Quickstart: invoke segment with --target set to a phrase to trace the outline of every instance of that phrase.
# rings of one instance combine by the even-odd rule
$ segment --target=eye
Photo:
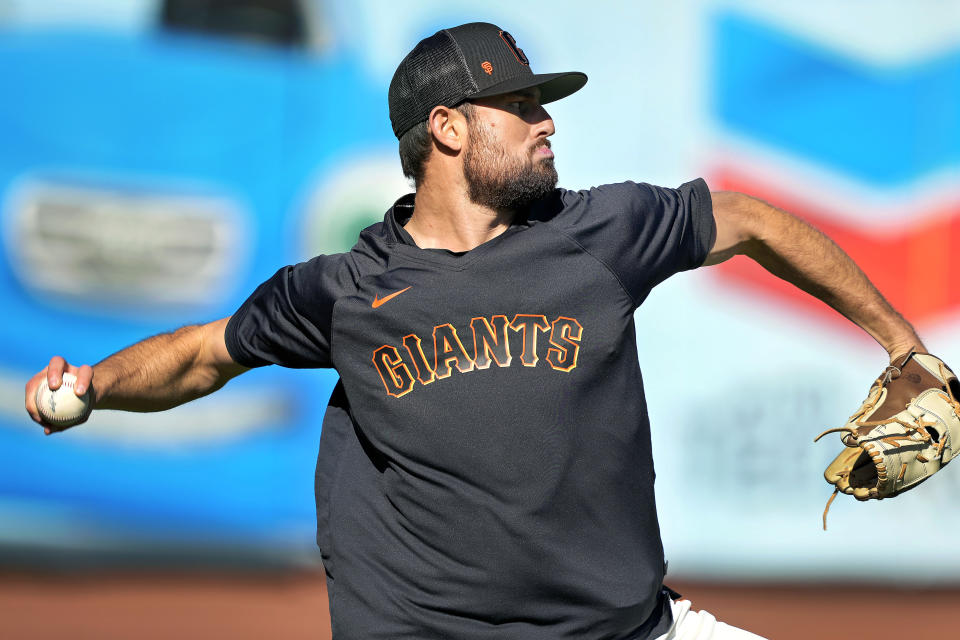
[[[525,116],[533,110],[533,105],[532,100],[522,99],[507,103],[507,107],[521,116]]]

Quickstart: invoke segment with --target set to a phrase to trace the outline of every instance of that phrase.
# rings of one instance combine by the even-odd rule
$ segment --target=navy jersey
[[[330,579],[331,613],[336,638],[625,638],[655,636],[670,624],[662,596],[663,554],[655,507],[649,429],[632,315],[654,286],[676,272],[700,266],[713,242],[714,228],[709,190],[701,179],[674,190],[629,182],[579,191],[556,190],[497,237],[465,253],[418,248],[402,227],[413,211],[413,196],[400,199],[380,223],[365,230],[352,251],[283,268],[254,292],[227,324],[227,347],[236,361],[246,366],[335,367],[342,379],[338,387],[325,424],[318,467],[318,536]]]

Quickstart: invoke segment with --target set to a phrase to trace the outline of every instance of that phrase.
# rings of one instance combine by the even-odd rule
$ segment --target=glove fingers
[[[824,476],[827,482],[836,486],[838,490],[849,495],[868,495],[869,489],[877,487],[877,475],[876,470],[868,454],[858,447],[844,449],[828,466],[824,472]]]
[[[855,462],[862,452],[860,448],[846,448],[828,465],[824,472],[824,477],[827,482],[835,485],[842,491],[848,484],[847,479],[854,467]]]

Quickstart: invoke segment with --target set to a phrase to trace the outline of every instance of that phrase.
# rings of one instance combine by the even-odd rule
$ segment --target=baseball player
[[[797,218],[740,193],[711,193],[701,178],[674,189],[629,182],[576,191],[558,188],[550,137],[556,129],[543,105],[578,91],[588,80],[581,72],[534,74],[524,52],[509,33],[492,24],[472,23],[440,31],[418,43],[399,65],[389,88],[389,108],[404,173],[415,181],[416,191],[397,200],[381,222],[364,230],[350,253],[323,256],[276,271],[228,318],[146,339],[96,364],[77,368],[56,357],[26,385],[26,409],[41,424],[32,396],[44,376],[55,389],[64,370],[78,375],[77,394],[92,388],[96,409],[159,410],[206,395],[253,366],[333,367],[341,374],[325,419],[317,469],[318,537],[327,571],[335,638],[558,639],[757,638],[694,610],[663,585],[665,566],[654,498],[654,470],[633,316],[652,288],[673,274],[743,254],[827,303],[872,335],[893,359],[925,349],[911,326],[888,304],[851,260],[832,241]],[[608,135],[621,135],[631,115],[619,109],[599,123]]]

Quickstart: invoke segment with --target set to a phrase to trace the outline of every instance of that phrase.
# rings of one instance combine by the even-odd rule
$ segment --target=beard
[[[521,211],[526,209],[534,202],[546,196],[556,188],[558,177],[552,157],[534,161],[533,156],[535,149],[525,157],[509,155],[504,147],[486,131],[472,122],[468,123],[470,134],[470,145],[464,157],[464,175],[468,188],[468,196],[473,203],[499,211]]]

